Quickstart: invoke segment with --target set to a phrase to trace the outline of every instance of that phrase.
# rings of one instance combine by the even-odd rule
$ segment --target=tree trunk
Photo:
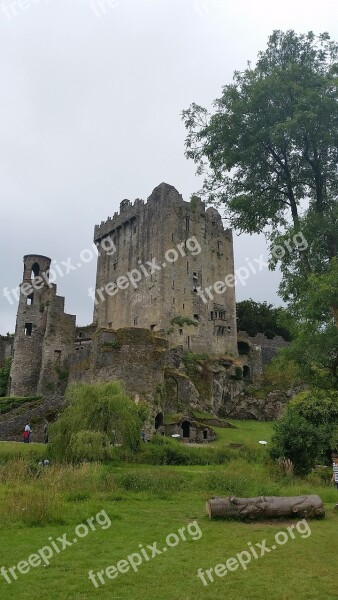
[[[308,496],[280,497],[270,496],[263,496],[255,498],[217,497],[212,497],[206,504],[206,509],[210,518],[221,518],[256,519],[264,519],[292,517],[309,518],[318,518],[326,516],[322,500],[318,495],[310,495]]]

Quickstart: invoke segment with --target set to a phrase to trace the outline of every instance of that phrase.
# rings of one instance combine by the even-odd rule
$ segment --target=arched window
[[[32,266],[32,275],[31,277],[32,279],[39,276],[40,272],[40,268],[38,263],[36,261]]]

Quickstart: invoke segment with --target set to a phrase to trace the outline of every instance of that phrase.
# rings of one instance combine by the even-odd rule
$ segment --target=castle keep
[[[116,249],[114,253],[101,253],[98,258],[94,318],[97,327],[116,329],[131,327],[150,329],[168,338],[171,347],[179,346],[198,352],[220,354],[226,351],[237,356],[236,311],[235,288],[224,285],[225,291],[220,294],[212,294],[212,298],[197,292],[223,280],[234,271],[232,232],[224,229],[220,215],[215,208],[206,208],[198,197],[189,202],[185,202],[175,188],[163,183],[154,190],[146,203],[137,199],[133,205],[127,199],[121,203],[120,212],[95,228],[94,241],[98,246],[109,236]],[[131,274],[128,284],[127,274]]]

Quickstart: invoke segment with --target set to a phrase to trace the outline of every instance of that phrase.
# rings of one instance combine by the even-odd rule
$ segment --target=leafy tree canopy
[[[266,302],[260,303],[253,300],[249,299],[237,303],[237,327],[238,331],[246,331],[249,335],[254,336],[258,333],[263,332],[269,339],[279,335],[285,338],[284,339],[288,341],[291,339],[291,335],[288,329],[279,323],[281,316],[286,310],[281,307],[276,308]]]
[[[255,233],[265,232],[270,243],[270,266],[273,270],[278,263],[283,276],[279,294],[288,304],[294,335],[299,341],[296,351],[301,347],[301,359],[307,371],[327,369],[329,381],[338,386],[337,366],[338,360],[338,347],[335,329],[338,325],[338,200],[338,46],[326,32],[317,36],[312,32],[299,35],[292,31],[274,31],[264,52],[260,52],[255,66],[249,64],[243,72],[235,72],[232,83],[224,86],[221,97],[214,102],[214,109],[211,113],[195,103],[183,112],[183,120],[187,129],[186,156],[197,164],[197,173],[204,176],[202,195],[207,202],[221,204],[231,225],[240,232]],[[319,349],[319,356],[309,350],[310,344]],[[284,252],[275,252],[281,246]]]

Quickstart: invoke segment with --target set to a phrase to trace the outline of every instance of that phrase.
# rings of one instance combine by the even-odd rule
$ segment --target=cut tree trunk
[[[226,518],[249,519],[249,520],[293,517],[310,518],[320,518],[325,516],[325,512],[322,500],[318,495],[311,495],[307,496],[280,497],[272,496],[263,496],[255,498],[217,497],[212,497],[206,504],[206,509],[210,518]]]

